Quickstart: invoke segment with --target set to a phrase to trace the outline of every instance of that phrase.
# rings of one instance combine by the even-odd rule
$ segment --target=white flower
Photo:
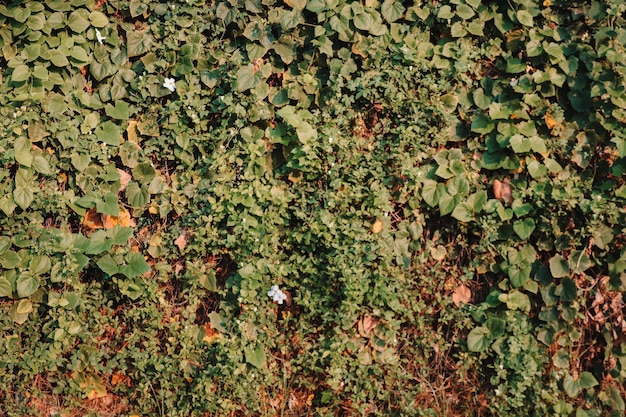
[[[273,285],[270,290],[267,294],[268,296],[273,298],[273,301],[277,302],[282,305],[283,303],[287,298],[286,294],[284,293],[280,290],[278,285]]]
[[[175,80],[172,78],[165,78],[164,80],[163,87],[167,88],[168,89],[172,92],[174,92],[176,89]]]
[[[510,85],[511,87],[515,87],[518,83],[518,80],[516,78],[512,78],[510,81]]]
[[[95,29],[96,37],[97,41],[102,45],[104,40],[107,38],[103,36],[102,35],[98,29],[97,28]]]

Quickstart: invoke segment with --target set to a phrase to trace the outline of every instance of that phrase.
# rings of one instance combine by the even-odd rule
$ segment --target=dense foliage
[[[0,3],[0,320],[2,324],[0,369],[0,414],[13,415],[505,415],[622,416],[625,410],[626,350],[626,181],[626,33],[624,0],[397,1],[295,0],[162,1],[136,0],[28,0]]]

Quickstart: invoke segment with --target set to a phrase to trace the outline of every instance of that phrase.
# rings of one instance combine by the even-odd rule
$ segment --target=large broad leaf
[[[266,358],[264,349],[260,346],[258,346],[254,349],[246,349],[245,354],[246,362],[252,365],[257,368],[262,368],[265,366]]]
[[[14,69],[10,79],[14,82],[21,82],[27,80],[30,76],[30,71],[28,66],[26,65],[19,65]]]
[[[24,210],[28,208],[34,199],[34,194],[33,190],[29,187],[17,186],[13,191],[13,198],[15,202],[18,206]]]
[[[119,272],[128,278],[132,278],[143,274],[152,270],[145,260],[142,254],[138,253],[131,252],[126,256],[126,260],[127,264],[120,267]]]
[[[474,352],[480,352],[485,350],[489,345],[491,341],[490,336],[490,332],[488,328],[480,326],[471,330],[467,338],[467,343],[469,351]]]
[[[30,296],[38,290],[40,282],[38,277],[33,275],[29,273],[22,273],[18,279],[16,284],[18,296],[22,298]]]
[[[12,295],[12,286],[10,282],[5,278],[4,277],[0,277],[0,297],[11,297]]]
[[[549,260],[549,264],[550,272],[554,278],[559,278],[567,276],[569,273],[569,268],[567,260],[562,256],[557,254]]]
[[[533,27],[534,24],[532,15],[526,10],[519,10],[516,12],[516,16],[519,22],[520,23],[525,26],[532,27]]]
[[[569,268],[573,271],[578,274],[582,273],[591,267],[593,263],[590,258],[585,251],[572,251],[568,259]]]
[[[394,0],[385,0],[382,5],[381,8],[382,17],[388,22],[391,23],[401,18],[405,12],[405,8],[400,1]]]
[[[111,104],[106,105],[105,110],[106,115],[114,119],[123,120],[127,120],[130,116],[130,111],[129,107],[127,103],[123,101],[116,101],[115,106],[109,105]]]
[[[97,263],[97,266],[104,272],[109,275],[116,275],[119,271],[119,267],[117,263],[111,256],[107,254],[102,257]]]
[[[117,146],[120,144],[121,132],[120,128],[111,121],[107,121],[99,126],[95,131],[95,134],[98,139],[103,142],[110,145]]]
[[[514,222],[513,227],[516,234],[523,240],[527,240],[535,229],[535,221],[531,218],[527,218],[523,220],[518,220]]]
[[[262,76],[260,72],[256,71],[253,64],[248,64],[238,70],[236,75],[237,79],[236,86],[237,84],[237,90],[241,92],[254,88],[258,83],[262,81]]]

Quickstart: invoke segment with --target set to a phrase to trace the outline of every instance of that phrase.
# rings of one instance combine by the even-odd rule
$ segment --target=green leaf
[[[554,278],[560,278],[569,275],[569,268],[567,260],[562,256],[557,254],[549,260],[549,264],[550,272]]]
[[[570,362],[570,356],[568,352],[562,349],[559,349],[552,357],[552,361],[555,366],[562,369],[566,369],[569,368]]]
[[[210,291],[216,291],[217,289],[215,270],[211,269],[212,270],[208,270],[205,274],[202,274],[199,278],[199,282],[198,282],[200,286]]]
[[[266,358],[264,349],[260,345],[253,349],[249,349],[251,348],[246,349],[245,354],[246,362],[250,364],[259,369],[263,368],[265,366]]]
[[[88,62],[89,58],[87,54],[83,48],[79,46],[74,46],[70,51],[70,57],[79,62],[84,63]]]
[[[92,11],[89,16],[89,19],[92,25],[93,26],[99,28],[105,27],[109,22],[107,16],[103,13],[99,11]]]
[[[517,10],[516,15],[518,22],[528,27],[533,27],[534,25],[533,18],[531,14],[526,10]]]
[[[465,4],[461,4],[459,5],[458,5],[456,10],[456,14],[464,20],[467,20],[473,17],[475,14],[474,10],[472,8]]]
[[[507,307],[512,310],[516,310],[529,311],[531,306],[529,297],[525,294],[517,290],[513,290],[508,294],[502,294],[498,297],[500,301],[506,303]]]
[[[491,341],[490,336],[490,332],[488,328],[480,326],[471,330],[467,337],[467,343],[469,352],[480,352],[485,350],[489,345]]]
[[[525,240],[529,238],[535,228],[535,221],[531,218],[525,218],[527,219],[519,220],[515,221],[513,225],[513,229],[520,239]]]
[[[429,206],[433,207],[437,206],[439,201],[440,197],[442,191],[441,188],[437,182],[432,180],[425,180],[423,184],[422,189],[421,195],[424,200]]]
[[[57,50],[58,51],[53,51],[51,56],[50,58],[50,62],[57,67],[64,67],[69,65],[69,60],[68,60],[66,55],[63,51]]]
[[[525,71],[527,67],[526,63],[522,62],[520,59],[516,58],[509,58],[507,61],[506,69],[505,70],[506,72],[511,74],[520,73]]]
[[[566,277],[561,280],[555,291],[555,295],[559,296],[562,301],[574,301],[577,297],[577,293],[578,289],[576,283],[570,278]]]
[[[119,271],[119,267],[115,260],[109,254],[105,254],[96,264],[102,271],[111,276],[117,274]]]
[[[531,149],[531,144],[529,139],[519,134],[516,134],[511,137],[509,142],[511,147],[515,153],[528,153]]]
[[[147,52],[150,48],[152,44],[152,39],[149,35],[148,29],[144,30],[139,30],[127,32],[127,55],[129,58],[142,55]]]
[[[29,267],[30,272],[35,275],[41,275],[47,273],[51,268],[51,262],[50,258],[46,255],[33,255],[30,260]]]
[[[0,277],[0,297],[12,297],[12,286],[10,282],[5,278],[4,277]]]
[[[129,107],[127,103],[123,101],[117,101],[114,106],[107,104],[105,108],[106,115],[114,119],[121,120],[127,120],[130,116],[130,111]]]
[[[381,12],[382,16],[386,21],[390,23],[394,22],[402,17],[405,11],[405,7],[403,6],[401,1],[393,0],[385,0],[381,6]]]
[[[152,270],[141,253],[130,252],[126,255],[125,259],[127,263],[119,268],[119,272],[128,278],[131,278],[142,275]]]
[[[36,292],[39,288],[40,283],[39,278],[29,273],[22,273],[18,279],[16,284],[18,296],[21,298],[27,297],[31,295]]]
[[[16,186],[13,192],[13,198],[15,202],[18,206],[24,210],[26,210],[34,200],[34,194],[33,190],[29,187],[20,186]]]
[[[0,256],[0,263],[4,269],[10,269],[15,267],[21,262],[21,258],[19,256],[16,252],[12,250],[8,250]]]
[[[593,375],[592,373],[588,372],[582,372],[579,376],[579,380],[582,387],[588,389],[592,388],[595,386],[599,385],[598,381],[597,380]]]
[[[31,153],[31,141],[24,137],[19,137],[14,141],[15,159],[20,165],[27,167],[31,167],[33,160],[33,156]]]
[[[477,113],[474,117],[471,124],[471,131],[481,134],[486,134],[492,131],[495,127],[495,122],[491,120],[488,116],[482,113]]]
[[[574,380],[574,378],[568,373],[565,377],[563,383],[563,387],[567,395],[571,398],[577,396],[581,389],[582,388],[580,383],[579,380]]]
[[[593,263],[585,251],[572,251],[568,259],[569,268],[573,271],[578,274],[582,273],[591,267]]]
[[[82,9],[75,11],[71,13],[68,19],[68,26],[76,33],[83,33],[90,25],[89,21],[85,18],[86,10]]]
[[[150,200],[150,196],[145,185],[140,187],[137,183],[131,183],[126,189],[126,193],[128,202],[132,207],[137,208],[141,208],[145,206]]]
[[[236,74],[237,82],[236,81],[238,91],[241,92],[254,88],[258,83],[262,81],[262,76],[259,71],[255,71],[255,68],[253,64],[248,64],[238,70]]]
[[[27,80],[30,76],[30,70],[28,66],[23,64],[21,65],[20,65],[14,69],[12,74],[11,75],[11,80],[14,82],[21,82]]]
[[[107,193],[104,197],[104,201],[97,201],[96,205],[96,209],[98,213],[114,216],[119,216],[119,206],[118,197],[116,193]]]
[[[96,137],[101,141],[109,145],[115,146],[119,146],[121,134],[120,129],[117,125],[110,121],[106,121],[96,128],[95,133]]]

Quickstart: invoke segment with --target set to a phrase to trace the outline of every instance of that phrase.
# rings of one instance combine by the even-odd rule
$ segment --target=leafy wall
[[[626,145],[624,1],[440,1],[428,2],[315,0],[261,1],[69,1],[0,3],[0,159],[0,315],[4,352],[0,358],[1,404],[8,415],[54,411],[61,415],[302,415],[622,415],[624,410],[626,253],[624,249]],[[285,291],[285,304],[274,304],[267,294],[273,284]]]

